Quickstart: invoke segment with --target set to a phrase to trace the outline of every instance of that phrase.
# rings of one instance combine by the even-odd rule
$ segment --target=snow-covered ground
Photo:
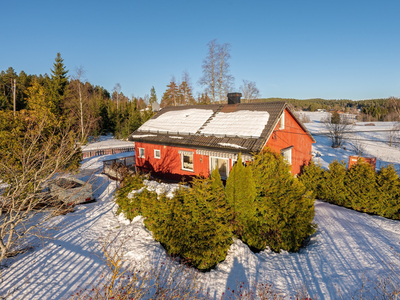
[[[327,132],[322,121],[330,113],[320,112],[301,112],[310,118],[311,122],[305,124],[308,129],[314,137],[316,142],[313,146],[313,152],[318,155],[314,160],[320,163],[323,167],[327,168],[330,162],[336,159],[343,160],[347,163],[349,155],[356,155],[352,147],[354,143],[361,143],[365,150],[363,156],[370,157],[376,157],[377,161],[376,168],[392,164],[400,174],[400,144],[393,146],[389,146],[388,139],[388,133],[396,122],[356,122],[351,129],[354,133],[351,133],[346,136],[346,141],[344,147],[335,149],[331,148],[331,142],[326,134]],[[369,126],[365,124],[374,124],[374,126]]]
[[[310,240],[308,246],[297,253],[263,251],[255,254],[239,240],[234,241],[225,260],[210,272],[198,274],[203,289],[213,298],[219,299],[222,294],[229,295],[232,289],[236,289],[239,282],[244,282],[249,285],[259,282],[271,282],[288,296],[296,294],[296,290],[306,287],[311,295],[320,299],[339,299],[338,290],[347,299],[349,294],[355,294],[364,284],[371,285],[380,278],[400,274],[400,248],[400,222],[357,212],[316,200],[315,205],[316,214],[314,222],[318,224],[318,231]],[[101,175],[102,161],[113,158],[132,155],[132,152],[114,155],[95,157],[85,160],[78,178],[92,181],[97,202],[78,206],[75,212],[52,219],[51,228],[44,232],[50,239],[32,239],[33,250],[7,261],[8,267],[2,270],[3,280],[0,284],[0,293],[15,289],[11,299],[66,299],[74,292],[88,285],[97,279],[104,265],[98,245],[98,240],[109,234],[116,235],[121,239],[127,238],[125,259],[132,264],[138,262],[156,265],[162,263],[167,256],[161,245],[153,240],[152,235],[143,225],[143,220],[140,216],[130,222],[122,216],[116,216],[116,205],[113,200],[116,183]],[[317,143],[313,151],[321,153],[320,162],[326,165],[335,158],[344,159],[352,152],[346,150],[335,150],[330,147],[328,137],[316,136]],[[399,149],[386,146],[378,141],[372,141],[367,149],[371,155],[377,156],[383,163],[400,163]],[[315,114],[313,123],[306,124],[312,133],[321,132],[323,128],[319,116]],[[174,187],[162,185],[150,181],[151,189],[158,191],[165,189],[170,193]],[[371,131],[368,139],[375,140],[379,139],[379,134]],[[365,126],[365,130],[375,129],[382,125],[372,128]]]

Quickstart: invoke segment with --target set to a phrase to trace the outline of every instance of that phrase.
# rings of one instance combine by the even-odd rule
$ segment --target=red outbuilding
[[[230,93],[228,97],[228,104],[177,106],[165,107],[129,136],[129,140],[135,142],[136,166],[141,172],[150,172],[156,176],[176,180],[189,179],[194,176],[208,176],[214,168],[218,168],[223,179],[227,177],[240,152],[244,161],[250,161],[253,155],[267,147],[282,154],[291,166],[292,175],[298,174],[302,166],[311,160],[312,143],[316,142],[303,124],[299,121],[286,103],[280,102],[240,103],[241,93]]]

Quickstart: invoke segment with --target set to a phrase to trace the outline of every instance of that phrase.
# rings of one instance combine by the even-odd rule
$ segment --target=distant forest
[[[77,131],[81,131],[81,136],[97,136],[101,134],[111,133],[118,138],[125,138],[155,114],[151,108],[153,103],[159,103],[161,107],[179,105],[226,103],[226,92],[233,89],[220,82],[219,94],[207,86],[214,86],[213,82],[207,81],[208,75],[206,67],[202,85],[206,85],[205,91],[193,97],[189,74],[184,71],[181,82],[172,77],[159,102],[154,87],[150,89],[150,94],[142,97],[128,97],[121,92],[121,87],[117,82],[112,91],[108,91],[104,87],[92,84],[85,79],[84,70],[78,69],[72,74],[68,71],[60,54],[58,53],[51,69],[49,64],[50,75],[33,75],[27,74],[22,70],[18,75],[12,67],[0,72],[0,112],[12,113],[14,94],[16,101],[16,112],[28,111],[33,112],[44,107],[54,116],[60,120],[67,119],[76,126]],[[258,101],[287,101],[296,110],[316,111],[317,109],[336,110],[357,113],[360,121],[399,121],[400,111],[400,100],[396,98],[363,100],[362,101],[340,100],[309,99],[303,100],[279,98],[259,98],[259,93],[255,83],[243,80],[243,86],[239,87],[243,95],[243,102]],[[215,41],[211,41],[210,46],[215,46]],[[227,80],[232,79],[230,75]],[[228,46],[223,45],[219,48]]]
[[[319,109],[324,109],[328,111],[334,110],[339,111],[357,113],[359,121],[400,121],[399,117],[400,109],[400,99],[393,97],[383,99],[376,99],[360,100],[356,101],[344,99],[336,100],[327,100],[318,98],[314,99],[307,99],[303,100],[287,98],[267,98],[257,99],[257,101],[267,102],[278,101],[284,101],[289,103],[298,111],[316,111]]]
[[[84,70],[80,69],[71,75],[64,64],[60,54],[58,53],[50,74],[38,75],[27,74],[22,70],[18,75],[12,67],[0,72],[0,112],[13,112],[14,82],[15,86],[16,112],[22,113],[25,111],[34,112],[44,106],[48,108],[50,113],[59,119],[68,119],[75,123],[79,131],[85,132],[86,136],[96,136],[110,132],[119,138],[125,138],[153,115],[153,110],[145,110],[150,101],[157,101],[154,88],[151,89],[151,98],[147,95],[143,97],[133,97],[129,98],[120,91],[120,85],[117,84],[111,93],[101,86],[92,84],[84,79]]]

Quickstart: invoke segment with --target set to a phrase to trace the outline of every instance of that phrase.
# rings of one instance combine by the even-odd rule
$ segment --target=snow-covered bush
[[[144,184],[143,183],[143,175],[138,173],[134,175],[130,175],[125,178],[122,183],[116,194],[116,202],[118,206],[117,214],[123,213],[127,219],[131,220],[138,215],[141,214],[141,209],[140,198],[134,197],[134,194],[138,195],[142,193],[130,193],[133,191],[143,191]]]

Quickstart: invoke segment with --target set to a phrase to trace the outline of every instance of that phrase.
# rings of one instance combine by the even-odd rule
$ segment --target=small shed
[[[135,143],[130,141],[125,141],[111,138],[106,140],[101,141],[87,144],[87,145],[81,147],[82,153],[82,159],[93,157],[95,156],[108,155],[127,152],[133,152],[135,149]]]
[[[349,160],[348,167],[349,170],[352,166],[357,164],[359,158],[360,159],[364,162],[369,164],[373,167],[374,171],[376,167],[376,158],[374,157],[365,157],[353,156],[349,156]]]

